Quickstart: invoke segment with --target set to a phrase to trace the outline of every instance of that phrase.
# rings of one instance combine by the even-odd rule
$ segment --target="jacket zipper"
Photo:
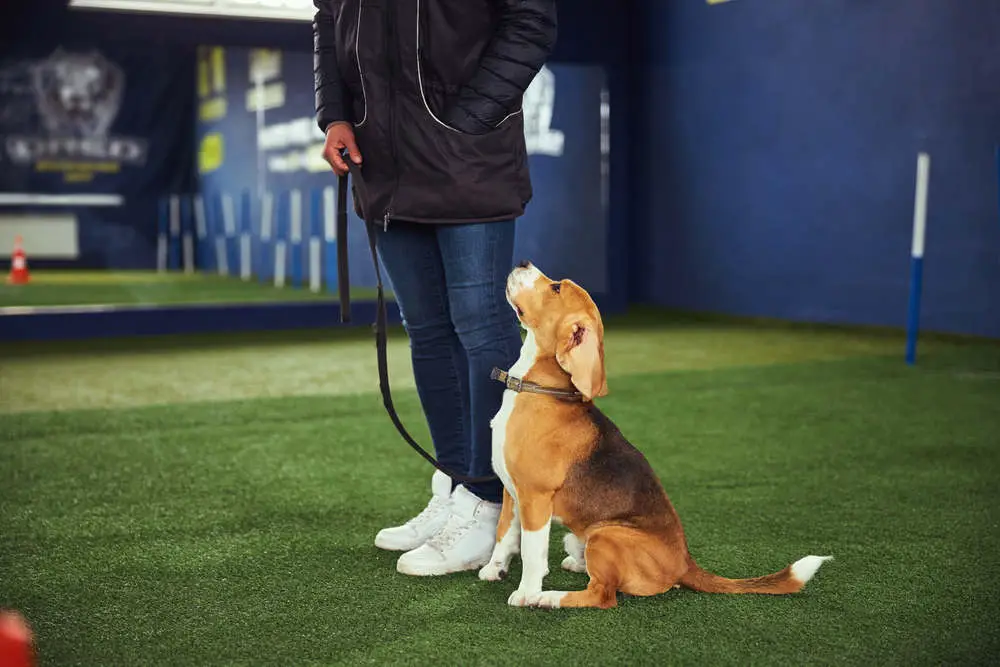
[[[390,196],[390,200],[385,212],[383,222],[383,231],[387,231],[392,211],[392,205],[399,182],[395,119],[395,106],[396,102],[395,81],[397,77],[398,49],[398,38],[396,34],[396,24],[395,9],[396,3],[389,3],[385,10],[387,45],[386,54],[389,71],[389,118],[390,150],[392,155],[394,178],[395,183]]]

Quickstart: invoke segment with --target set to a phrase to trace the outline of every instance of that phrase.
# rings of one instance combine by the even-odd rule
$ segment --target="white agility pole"
[[[326,242],[331,243],[336,241],[335,200],[336,192],[334,186],[326,186],[323,191],[323,205],[324,237]]]
[[[336,201],[335,203],[336,191],[333,186],[327,186],[323,191],[323,207],[325,264],[325,280],[328,290],[332,291],[338,283],[337,268]]]
[[[272,262],[269,256],[271,253],[271,242],[273,223],[273,199],[270,191],[265,191],[262,197],[262,204],[259,234],[259,249],[258,253],[260,268],[258,272],[261,282],[265,282],[271,278],[269,272],[273,266]]]
[[[223,194],[221,199],[222,207],[223,229],[223,234],[216,237],[216,244],[218,271],[219,275],[227,277],[230,275],[229,260],[229,245],[228,240],[234,236],[235,232],[235,215],[233,203],[231,196],[227,194]]]
[[[243,281],[249,281],[251,278],[251,236],[250,232],[246,231],[241,233],[240,240],[240,276]]]
[[[218,275],[226,277],[229,275],[228,258],[226,244],[226,240],[224,236],[216,236],[216,253],[217,259]]]
[[[925,242],[930,163],[930,156],[923,152],[918,155],[911,253],[909,308],[907,324],[906,363],[912,366],[916,361],[916,352],[919,333],[922,284],[922,270]]]
[[[275,249],[274,268],[274,286],[278,288],[283,288],[285,284],[286,270],[285,266],[286,262],[286,242],[283,240],[277,240],[274,245]]]
[[[225,194],[222,201],[223,205],[223,219],[225,236],[229,238],[235,237],[236,229],[236,220],[233,199],[230,194]]]
[[[302,286],[302,269],[303,211],[302,192],[297,189],[293,189],[290,194],[289,231],[289,244],[291,256],[290,261],[290,278],[293,287],[298,288]]]
[[[321,265],[322,240],[318,237],[311,237],[309,245],[309,282],[310,290],[315,293],[320,292],[322,280]]]

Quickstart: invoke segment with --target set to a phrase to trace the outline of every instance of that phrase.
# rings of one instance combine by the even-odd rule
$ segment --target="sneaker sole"
[[[417,548],[424,543],[414,544],[412,545],[396,546],[375,540],[374,546],[379,549],[392,552],[406,552]]]
[[[471,561],[461,566],[451,567],[440,566],[429,570],[425,569],[421,569],[421,571],[413,571],[403,567],[397,562],[396,572],[409,576],[439,576],[467,571],[478,570],[489,562],[489,556],[484,559]]]
[[[393,542],[391,538],[381,539],[377,534],[373,544],[380,549],[393,552],[407,552],[422,546],[427,539],[430,539],[430,535],[423,540],[401,544],[397,542]]]

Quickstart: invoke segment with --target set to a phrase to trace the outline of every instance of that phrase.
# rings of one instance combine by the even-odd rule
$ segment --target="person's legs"
[[[467,474],[478,477],[493,474],[491,461],[492,437],[490,422],[500,408],[504,386],[490,378],[492,368],[509,369],[517,360],[522,342],[518,322],[505,297],[506,278],[513,265],[515,222],[510,221],[438,227],[438,238],[446,279],[450,314],[456,332],[468,359],[469,412],[470,434]],[[468,489],[476,496],[498,504],[502,498],[502,482],[496,481],[467,485]]]
[[[468,375],[466,356],[454,328],[449,310],[448,295],[444,266],[433,227],[395,221],[389,231],[378,233],[378,252],[385,271],[389,278],[409,341],[415,383],[431,434],[436,457],[447,469],[464,470],[468,464],[468,419],[467,415]]]
[[[449,311],[446,278],[435,232],[432,227],[399,222],[378,235],[378,250],[380,259],[391,284],[409,339],[415,384],[431,433],[436,458],[448,469],[463,471],[468,467],[469,420],[468,413],[468,370],[465,353],[455,332]],[[453,487],[452,479],[437,471],[432,478],[432,499],[423,511],[404,525],[381,530],[374,543],[380,548],[405,551],[418,547],[443,527],[448,515],[448,506]]]
[[[508,368],[517,360],[521,343],[517,322],[504,296],[506,277],[512,263],[514,222],[437,227],[437,236],[446,277],[450,317],[468,360],[466,419],[470,426],[466,443],[468,464],[464,471],[476,477],[492,475],[490,421],[500,407],[504,387],[489,378],[493,366]],[[444,527],[423,545],[401,556],[396,569],[406,574],[433,575],[479,568],[489,561],[495,541],[503,484],[495,480],[489,483],[457,486],[452,495],[450,516]]]

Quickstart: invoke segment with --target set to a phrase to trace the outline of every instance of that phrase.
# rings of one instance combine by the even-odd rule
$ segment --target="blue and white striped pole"
[[[293,189],[290,195],[290,221],[288,237],[289,241],[289,251],[290,259],[289,264],[290,282],[295,289],[303,286],[303,209],[302,192],[298,189]]]
[[[917,342],[919,333],[923,259],[924,255],[930,157],[927,153],[920,153],[918,157],[913,227],[912,236],[910,288],[906,351],[906,364],[915,365]]]
[[[215,192],[211,197],[207,210],[210,214],[209,221],[210,228],[215,242],[215,251],[217,274],[224,277],[229,277],[229,265],[224,224],[220,224],[220,220],[224,220],[224,210],[223,195]]]
[[[323,205],[322,190],[312,189],[310,193],[310,211],[308,228],[309,246],[309,264],[308,268],[309,290],[315,293],[320,291],[322,287],[322,245]]]
[[[228,193],[222,194],[222,216],[224,228],[224,247],[226,256],[227,276],[231,271],[234,275],[238,272],[239,260],[237,236],[237,224],[235,208],[233,197]]]
[[[252,249],[251,243],[252,239],[251,233],[252,221],[252,203],[250,189],[244,189],[241,194],[240,211],[240,234],[239,239],[240,273],[241,280],[246,281],[250,281],[252,274],[252,257],[251,253]]]
[[[262,283],[268,283],[273,277],[273,260],[274,252],[272,246],[272,240],[274,224],[274,205],[273,196],[270,191],[265,191],[262,196],[261,203],[259,235],[258,270],[259,278]]]
[[[279,194],[277,211],[274,248],[273,281],[274,287],[281,288],[285,287],[286,273],[286,243],[285,238],[288,232],[289,206],[290,197],[288,191],[283,191]]]

